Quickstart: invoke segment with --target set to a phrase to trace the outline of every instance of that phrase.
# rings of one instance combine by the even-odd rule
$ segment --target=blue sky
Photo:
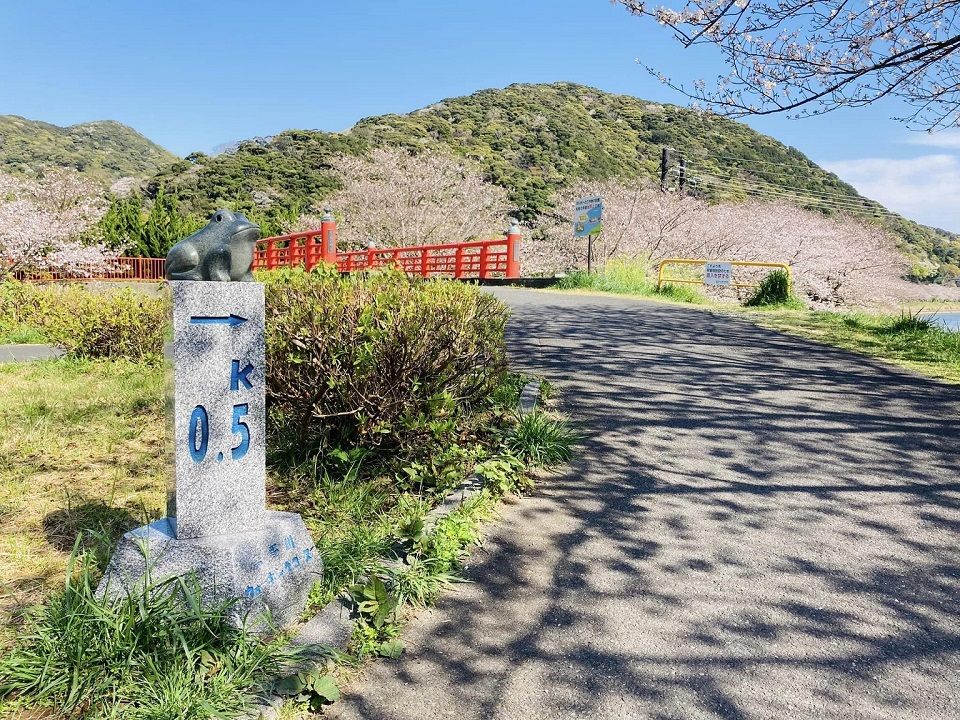
[[[723,70],[711,49],[682,50],[663,27],[631,16],[607,0],[445,0],[391,0],[288,2],[181,2],[57,2],[50,0],[0,0],[0,112],[66,125],[96,119],[115,119],[130,125],[177,154],[209,150],[218,144],[295,127],[341,131],[367,115],[413,110],[441,99],[517,82],[573,81],[662,102],[686,103],[684,99],[658,83],[633,61],[638,58],[680,80],[715,76]],[[756,118],[748,124],[800,150],[881,202],[919,220],[960,232],[960,133],[917,134],[890,119],[901,109],[889,103],[870,108],[845,110],[818,119]]]

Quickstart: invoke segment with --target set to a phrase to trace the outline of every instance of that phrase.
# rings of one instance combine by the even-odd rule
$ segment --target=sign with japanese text
[[[732,268],[731,263],[727,262],[706,262],[705,267],[704,284],[709,285],[729,286],[731,284]]]
[[[574,205],[574,237],[586,237],[597,234],[601,231],[602,226],[603,204],[602,198],[598,196],[580,198]]]

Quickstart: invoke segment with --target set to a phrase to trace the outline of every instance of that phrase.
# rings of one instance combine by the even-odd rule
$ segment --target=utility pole
[[[686,180],[687,182],[686,173],[686,166],[685,159],[681,156],[679,159],[679,167],[678,171],[679,189],[681,194],[685,194]]]
[[[667,191],[668,175],[670,161],[670,148],[664,146],[662,149],[660,173],[660,185],[662,193]]]

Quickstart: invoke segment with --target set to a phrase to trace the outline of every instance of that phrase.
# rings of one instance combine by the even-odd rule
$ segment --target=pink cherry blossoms
[[[586,268],[586,239],[572,237],[572,222],[562,216],[571,214],[574,198],[597,194],[604,198],[604,229],[593,247],[596,268],[612,257],[630,259],[647,265],[652,276],[659,261],[668,257],[785,262],[791,264],[798,293],[815,305],[862,305],[891,304],[920,295],[950,295],[948,288],[921,286],[903,279],[908,261],[897,251],[895,238],[880,227],[855,217],[841,214],[829,216],[785,202],[750,201],[711,205],[700,199],[673,192],[663,192],[649,184],[635,181],[580,182],[559,192],[555,199],[557,214],[541,218],[540,228],[521,244],[523,274],[545,273]],[[741,279],[757,280],[766,271],[741,271]]]
[[[672,29],[678,41],[685,46],[708,43],[718,47],[731,71],[710,87],[700,79],[690,91],[638,59],[654,75],[710,109],[734,115],[796,111],[800,114],[818,114],[843,106],[861,106],[888,96],[900,98],[912,109],[903,119],[925,129],[960,126],[960,0],[771,0],[682,0],[673,8],[637,0],[615,0],[633,14],[647,16]]]
[[[96,241],[94,226],[106,210],[107,204],[101,188],[75,171],[64,169],[50,169],[37,179],[20,178],[0,173],[0,279],[28,272],[49,271],[68,276],[84,276],[109,266],[117,254]]]

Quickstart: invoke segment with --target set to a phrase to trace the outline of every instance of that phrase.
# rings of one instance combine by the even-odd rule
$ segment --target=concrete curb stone
[[[29,362],[40,360],[53,359],[61,357],[65,355],[65,351],[60,348],[54,346],[43,344],[7,344],[5,345],[0,345],[0,363],[6,363]]]

